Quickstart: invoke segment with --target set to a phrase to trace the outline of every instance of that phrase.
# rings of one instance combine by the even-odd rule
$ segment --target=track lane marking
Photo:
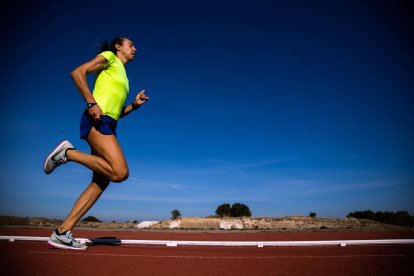
[[[380,257],[414,257],[414,254],[366,254],[344,255],[297,255],[287,256],[283,255],[279,256],[208,256],[174,255],[159,255],[137,254],[125,254],[103,253],[88,253],[67,251],[63,251],[55,249],[50,249],[59,252],[43,251],[23,251],[25,252],[14,250],[0,250],[0,253],[30,254],[46,254],[65,255],[69,254],[72,256],[96,256],[125,257],[155,258],[198,259],[278,259],[301,258],[359,258],[363,257],[367,258]]]

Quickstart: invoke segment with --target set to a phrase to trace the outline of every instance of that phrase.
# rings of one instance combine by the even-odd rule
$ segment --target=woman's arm
[[[107,60],[102,56],[98,55],[98,56],[74,69],[70,74],[71,77],[80,94],[87,103],[96,103],[95,99],[94,99],[90,89],[88,85],[86,75],[92,72],[100,70],[104,68],[106,64]],[[102,111],[98,105],[95,105],[89,109],[89,114],[95,119],[100,119],[101,115],[102,115]]]
[[[129,114],[133,111],[137,109],[142,105],[146,103],[147,100],[149,100],[149,97],[145,95],[145,90],[143,90],[137,94],[136,97],[132,103],[124,107],[121,114],[121,118],[124,117]]]

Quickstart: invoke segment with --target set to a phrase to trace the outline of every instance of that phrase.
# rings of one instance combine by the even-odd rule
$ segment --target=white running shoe
[[[65,140],[62,142],[49,154],[44,163],[44,170],[46,174],[50,174],[53,170],[62,164],[66,163],[68,161],[66,155],[66,151],[69,149],[74,149],[74,147],[69,141]]]
[[[75,250],[87,250],[88,247],[84,244],[77,242],[70,231],[66,231],[64,232],[65,233],[59,234],[57,228],[52,234],[48,242],[49,246],[53,247],[54,248],[64,249]]]

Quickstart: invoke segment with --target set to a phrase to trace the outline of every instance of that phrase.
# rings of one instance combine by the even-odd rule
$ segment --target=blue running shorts
[[[89,115],[88,110],[87,111],[86,109],[81,118],[80,127],[80,138],[86,140],[87,137],[93,126],[96,130],[105,135],[114,135],[116,138],[116,133],[117,121],[111,117],[106,115],[102,115],[101,120],[96,120],[92,119]]]

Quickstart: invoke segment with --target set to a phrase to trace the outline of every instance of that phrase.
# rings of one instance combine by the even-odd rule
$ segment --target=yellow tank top
[[[117,58],[113,52],[109,51],[106,51],[99,54],[104,57],[107,61],[105,68],[98,72],[97,71],[93,95],[96,101],[102,110],[103,114],[111,117],[117,121],[120,117],[121,113],[125,103],[126,98],[129,92],[129,82],[126,73],[125,67],[121,61]]]

